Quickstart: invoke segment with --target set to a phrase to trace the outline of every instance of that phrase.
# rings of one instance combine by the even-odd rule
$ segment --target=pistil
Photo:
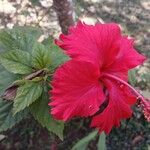
[[[149,123],[150,121],[150,101],[144,98],[143,95],[142,95],[134,88],[129,84],[123,80],[118,77],[115,76],[107,73],[103,74],[104,77],[110,78],[116,81],[121,83],[122,84],[126,86],[132,91],[133,91],[133,92],[136,96],[139,101],[140,99],[140,104],[139,104],[143,110],[144,115],[145,117],[148,121]]]

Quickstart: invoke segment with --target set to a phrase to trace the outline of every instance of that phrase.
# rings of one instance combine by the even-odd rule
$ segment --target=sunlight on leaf
[[[16,50],[31,51],[32,48],[34,44],[37,40],[38,38],[41,34],[41,33],[40,29],[33,27],[25,26],[27,27],[22,27],[16,26],[18,27],[14,27],[11,31],[10,29],[5,29],[1,31],[0,32],[0,45],[1,49],[6,51],[11,50]]]
[[[32,72],[32,69],[30,65],[30,54],[27,52],[19,50],[11,50],[13,51],[8,51],[4,53],[3,52],[0,56],[0,61],[3,66],[9,71],[16,74],[27,74]]]

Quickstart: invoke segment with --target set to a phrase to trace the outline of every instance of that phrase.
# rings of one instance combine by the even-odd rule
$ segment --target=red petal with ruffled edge
[[[127,75],[129,70],[141,64],[145,61],[146,57],[145,57],[137,52],[134,48],[134,40],[132,39],[128,39],[127,37],[123,37],[118,40],[117,44],[119,48],[118,54],[117,54],[115,59],[113,63],[108,66],[103,66],[103,70],[100,71],[104,72],[108,72],[107,73],[115,75],[127,81]]]
[[[120,29],[118,25],[114,23],[102,24],[96,24],[95,26],[91,25],[86,25],[86,24],[79,21],[76,26],[71,28],[70,30],[70,34],[68,35],[61,34],[59,40],[56,40],[56,44],[65,50],[66,50],[66,52],[71,58],[75,58],[75,59],[93,63],[98,66],[111,64],[117,54],[119,49],[115,43],[119,38],[120,40]]]
[[[121,85],[116,82],[105,78],[103,81],[104,83],[107,88],[109,95],[109,103],[107,107],[105,108],[103,112],[95,116],[92,120],[91,127],[96,127],[99,131],[100,132],[105,131],[108,135],[109,133],[113,127],[114,126],[118,127],[120,124],[120,120],[122,119],[126,119],[132,116],[132,111],[130,107],[132,105],[136,102],[136,97],[132,94],[128,88],[128,87]]]
[[[103,103],[104,99],[103,89],[101,84],[98,80],[100,72],[91,64],[87,62],[80,62],[71,60],[67,62],[59,68],[57,70],[55,73],[52,84],[53,89],[50,93],[53,95],[51,96],[52,102],[49,103],[50,106],[52,106],[51,114],[57,119],[62,120],[68,120],[75,116],[87,117],[92,115],[98,111],[100,105]]]
[[[134,43],[133,39],[130,39],[122,35],[121,34],[119,25],[114,23],[98,24],[94,25],[96,26],[90,25],[86,25],[86,24],[79,21],[75,27],[71,27],[70,32],[70,34],[68,35],[61,34],[59,40],[56,40],[56,44],[65,50],[68,55],[72,58],[78,60],[89,62],[93,63],[101,69],[101,72],[104,72],[111,73],[127,81],[127,78],[128,70],[133,68],[140,64],[144,63],[143,62],[146,58],[138,53],[133,47]]]
[[[56,40],[56,44],[65,50],[65,52],[73,59],[67,63],[57,70],[54,77],[52,95],[52,101],[49,105],[53,106],[52,111],[56,119],[67,120],[75,116],[81,116],[85,117],[90,116],[98,112],[98,108],[104,101],[104,96],[102,88],[105,87],[109,94],[109,103],[102,113],[98,115],[94,116],[92,121],[91,126],[98,128],[100,132],[104,130],[107,134],[110,132],[113,126],[119,126],[121,119],[125,119],[130,117],[132,113],[130,106],[136,102],[136,95],[139,95],[134,89],[124,82],[124,79],[127,83],[128,77],[128,70],[142,63],[145,59],[145,57],[137,53],[133,46],[133,40],[121,35],[119,26],[116,24],[105,24],[87,25],[78,21],[78,24],[70,29],[70,34],[68,35],[61,34],[60,39]],[[78,62],[74,60],[82,61],[83,62]]]

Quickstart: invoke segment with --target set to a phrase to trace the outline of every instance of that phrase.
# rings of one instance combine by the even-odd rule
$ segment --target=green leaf
[[[136,71],[137,70],[133,69],[129,71],[128,75],[130,84],[134,86],[135,86],[136,82]]]
[[[20,111],[24,109],[34,102],[35,101],[41,96],[42,92],[43,89],[41,84],[39,83],[33,82],[29,82],[27,83],[26,83],[22,86],[18,88],[16,97],[14,101],[13,108],[13,113],[15,114]]]
[[[37,69],[49,68],[47,67],[50,66],[51,62],[51,51],[42,44],[38,43],[38,45],[37,43],[33,49],[32,54],[32,66]]]
[[[14,116],[13,117],[12,111],[12,107],[13,103],[11,102],[4,101],[0,99],[0,132],[5,131],[8,129],[12,128],[16,123],[19,123],[22,119],[26,117],[28,113],[27,109],[26,109],[23,111],[19,113]]]
[[[16,75],[15,75],[11,73],[6,70],[5,69],[4,67],[0,65],[0,96],[8,86],[17,78]]]
[[[73,146],[71,150],[86,150],[89,143],[89,142],[95,138],[97,134],[97,131],[94,131],[90,133],[85,137],[80,140]]]
[[[44,44],[39,43],[34,46],[32,53],[32,63],[33,67],[37,69],[41,69],[46,68],[52,70],[50,71],[54,71],[56,67],[57,67],[61,64],[67,60],[68,60],[68,58],[65,54],[64,56],[63,52],[53,43],[52,39],[48,38],[50,39],[47,39],[47,40],[42,43]]]
[[[104,132],[102,132],[99,136],[99,138],[97,146],[98,150],[106,150],[106,136]]]
[[[31,112],[36,120],[44,127],[45,127],[49,130],[48,131],[52,132],[58,136],[62,141],[63,139],[63,133],[64,127],[64,123],[60,121],[54,120],[50,114],[50,109],[48,105],[48,100],[49,102],[47,91],[45,93],[44,91],[41,97],[40,97],[38,101],[34,102],[30,107]]]
[[[57,46],[55,45],[53,39],[51,38],[49,38],[45,40],[44,39],[43,44],[46,46],[47,50],[48,48],[51,55],[51,66],[50,64],[49,69],[53,71],[54,70],[61,64],[68,60],[69,58],[68,56],[64,54],[62,50]]]
[[[34,44],[37,40],[41,33],[41,32],[38,28],[32,27],[20,27],[18,26],[14,28],[10,30],[11,29],[5,29],[1,31],[0,32],[0,43],[1,51],[3,50],[7,51],[8,50],[16,50],[31,51],[32,48]]]
[[[9,71],[16,74],[27,74],[32,72],[32,68],[30,66],[30,54],[27,52],[19,50],[11,50],[13,51],[8,51],[4,53],[3,52],[0,56],[0,61],[3,66]]]

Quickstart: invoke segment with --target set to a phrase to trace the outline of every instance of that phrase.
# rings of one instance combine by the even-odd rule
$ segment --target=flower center
[[[104,85],[103,87],[103,91],[106,97],[104,102],[100,105],[99,110],[92,116],[95,116],[103,112],[106,107],[108,106],[109,102],[109,94],[107,89]]]

